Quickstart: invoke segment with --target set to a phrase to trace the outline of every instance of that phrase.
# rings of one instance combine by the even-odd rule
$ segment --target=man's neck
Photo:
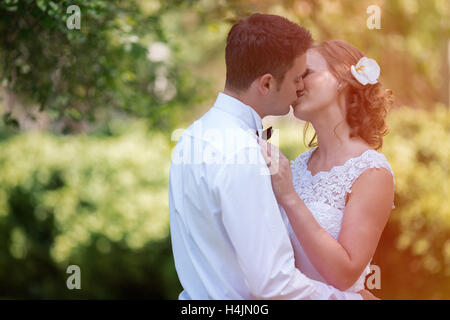
[[[223,93],[228,95],[236,99],[249,106],[259,115],[262,120],[265,115],[259,110],[258,106],[250,96],[249,94],[245,93],[237,93],[226,88],[225,88],[223,92]]]

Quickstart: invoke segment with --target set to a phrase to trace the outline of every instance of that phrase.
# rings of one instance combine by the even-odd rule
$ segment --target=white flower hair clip
[[[362,57],[355,66],[353,64],[351,67],[351,73],[361,84],[366,85],[369,83],[372,84],[377,84],[380,73],[380,68],[376,61],[372,59],[366,57]]]

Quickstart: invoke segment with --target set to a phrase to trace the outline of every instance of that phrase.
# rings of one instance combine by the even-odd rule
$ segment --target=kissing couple
[[[394,174],[385,156],[378,151],[388,130],[385,119],[391,100],[391,91],[381,89],[378,64],[349,43],[335,39],[314,45],[310,32],[283,17],[256,13],[238,22],[229,31],[226,47],[226,83],[212,107],[183,133],[173,151],[169,182],[169,205],[171,238],[176,270],[183,289],[178,299],[378,299],[364,288],[365,278],[370,272],[370,264],[394,204]],[[262,130],[262,119],[269,115],[286,115],[292,106],[294,117],[314,126],[315,135],[308,145],[309,149],[290,162],[276,147],[267,141],[269,133]]]

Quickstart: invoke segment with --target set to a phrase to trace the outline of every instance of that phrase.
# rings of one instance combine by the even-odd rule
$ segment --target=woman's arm
[[[346,290],[357,280],[375,252],[379,239],[388,220],[391,209],[394,193],[392,176],[388,170],[375,168],[366,170],[353,184],[349,200],[346,206],[338,241],[334,240],[319,224],[297,194],[287,197],[282,205],[286,212],[296,235],[312,264],[324,278],[330,284],[341,290]]]
[[[357,280],[375,252],[380,237],[389,217],[394,195],[394,189],[392,177],[388,170],[375,168],[368,169],[362,173],[352,186],[352,192],[345,209],[340,234],[337,241],[323,229],[297,194],[292,184],[292,179],[289,175],[290,170],[289,161],[280,153],[278,162],[274,161],[273,156],[267,153],[267,147],[265,141],[262,145],[262,151],[266,161],[271,162],[271,167],[275,163],[276,170],[271,171],[272,184],[277,199],[286,211],[293,229],[305,252],[313,265],[328,283],[341,290],[346,290]],[[278,151],[275,147],[270,146],[274,155]]]

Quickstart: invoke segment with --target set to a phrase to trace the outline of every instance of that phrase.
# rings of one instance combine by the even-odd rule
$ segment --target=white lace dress
[[[291,164],[294,186],[298,194],[318,222],[333,238],[337,240],[339,235],[345,206],[346,194],[352,192],[351,187],[355,180],[368,168],[386,168],[392,173],[394,184],[396,183],[392,169],[384,155],[374,150],[367,150],[359,156],[349,159],[342,165],[333,167],[330,171],[321,171],[313,176],[306,166],[312,153],[317,148],[313,148],[299,155]],[[310,262],[297,238],[287,218],[286,213],[282,209],[283,217],[287,226],[294,249],[296,265],[305,275],[312,279],[327,283]],[[365,278],[370,272],[370,261],[367,266],[357,281],[347,291],[355,292],[364,289]],[[396,208],[393,203],[392,208]]]

